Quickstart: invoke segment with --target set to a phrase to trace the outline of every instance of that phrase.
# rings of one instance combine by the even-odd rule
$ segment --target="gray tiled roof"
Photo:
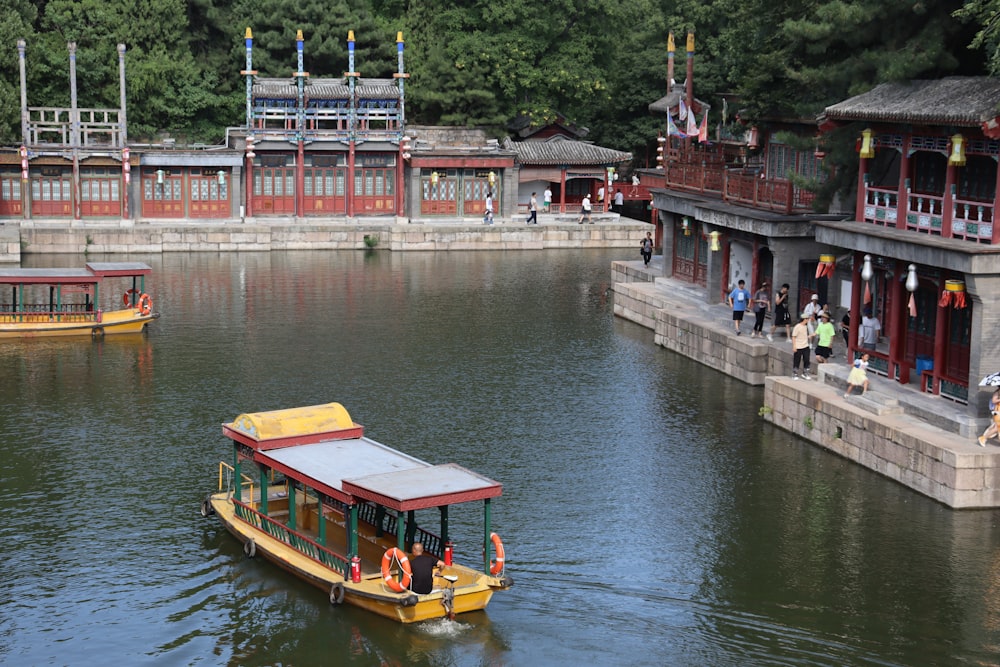
[[[1000,77],[948,77],[941,79],[883,83],[869,91],[826,108],[819,120],[876,121],[976,126],[1000,114]]]
[[[604,165],[615,164],[631,160],[631,153],[598,146],[591,143],[572,140],[558,136],[542,141],[512,141],[509,137],[504,139],[503,148],[516,151],[518,163],[525,165]]]
[[[284,99],[295,99],[297,95],[297,86],[293,77],[287,78],[258,78],[253,85],[253,98]],[[349,83],[343,78],[307,78],[306,83],[306,92],[308,97],[316,99],[348,99],[350,95]],[[359,99],[395,99],[399,97],[398,85],[391,79],[370,79],[358,78],[355,82],[355,90]]]
[[[667,95],[648,105],[649,112],[665,115],[668,110],[675,110],[678,106],[680,100],[685,97],[685,86],[682,84],[674,84],[673,88]],[[712,107],[708,104],[694,97],[693,104],[694,109],[699,113]]]

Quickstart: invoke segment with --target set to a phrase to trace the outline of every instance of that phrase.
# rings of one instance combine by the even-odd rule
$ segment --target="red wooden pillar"
[[[907,218],[909,209],[910,157],[909,150],[911,142],[911,135],[904,135],[900,161],[899,176],[897,187],[896,222],[895,227],[905,229],[907,225]]]
[[[299,139],[297,148],[296,165],[296,182],[295,205],[295,213],[296,217],[300,218],[304,217],[304,139]]]
[[[355,167],[355,139],[352,137],[349,144],[347,180],[345,191],[347,210],[347,217],[354,217],[354,207],[355,203],[354,199]]]
[[[894,273],[890,286],[890,300],[893,306],[888,315],[890,319],[888,323],[889,347],[889,378],[893,379],[895,375],[893,369],[899,366],[899,382],[908,383],[908,368],[904,371],[902,365],[905,354],[905,344],[903,340],[903,334],[908,313],[908,300],[904,298],[905,289],[902,282],[899,278],[906,275],[906,266],[901,260],[896,260]]]
[[[855,216],[857,221],[864,221],[864,210],[867,202],[866,181],[869,169],[869,158],[864,158],[859,158],[858,177],[856,207],[856,212]]]
[[[945,358],[946,339],[948,326],[948,320],[950,305],[943,306],[937,305],[936,321],[933,354],[933,359],[934,369],[931,375],[932,379],[932,393],[939,394],[939,390],[940,382],[938,374],[942,372],[945,367],[944,356]]]
[[[941,237],[950,239],[953,235],[952,227],[954,203],[954,193],[957,171],[957,167],[949,164],[946,170],[946,177],[942,207],[942,224]]]
[[[246,188],[245,217],[253,217],[253,164],[252,147],[248,152],[246,159],[245,177],[246,183],[245,190]]]
[[[850,310],[851,315],[848,339],[849,340],[847,357],[848,361],[853,361],[854,351],[858,349],[858,336],[863,312],[862,296],[863,282],[860,278],[860,271],[863,264],[863,254],[855,251],[852,272],[852,283]]]
[[[566,189],[566,167],[561,167],[561,183],[559,201],[558,209],[560,213],[565,213]]]

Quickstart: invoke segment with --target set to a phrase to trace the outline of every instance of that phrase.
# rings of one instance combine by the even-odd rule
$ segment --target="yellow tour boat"
[[[506,574],[503,542],[491,529],[491,499],[501,496],[501,484],[455,464],[433,465],[369,439],[339,402],[320,405],[246,414],[223,426],[223,434],[232,440],[232,463],[220,462],[218,472],[218,491],[207,496],[200,508],[204,516],[214,515],[242,543],[246,557],[261,556],[328,593],[331,604],[350,604],[404,623],[444,617],[485,608],[496,590],[508,588],[514,583]],[[449,533],[449,507],[471,502],[483,502],[482,563],[475,566],[456,563]],[[431,532],[418,523],[417,512],[429,510],[438,532]],[[416,562],[409,556],[416,541],[424,546],[424,561]],[[428,554],[436,565],[431,573]]]
[[[145,292],[145,279],[152,271],[147,264],[128,262],[91,262],[82,269],[17,268],[0,270],[0,338],[12,338],[117,334],[142,332],[160,314],[153,312],[151,297]],[[102,287],[107,279],[123,279],[127,286],[121,296],[116,293],[102,295]]]

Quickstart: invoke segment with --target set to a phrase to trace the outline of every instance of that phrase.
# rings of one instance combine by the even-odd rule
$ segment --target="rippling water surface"
[[[996,512],[955,512],[770,427],[757,417],[763,393],[652,345],[652,333],[612,317],[610,264],[622,251],[396,253],[383,251],[165,255],[145,258],[155,269],[149,288],[161,317],[146,336],[67,341],[0,342],[0,543],[4,597],[0,604],[0,663],[13,665],[1000,665],[1000,534]],[[503,482],[505,496],[494,503],[493,525],[504,538],[514,589],[496,594],[487,612],[403,627],[351,608],[330,608],[325,595],[259,559],[245,560],[239,544],[197,508],[231,449],[219,426],[242,412],[327,402],[341,401],[371,437],[435,463],[454,461]],[[459,559],[476,560],[478,512],[455,517]],[[87,258],[32,256],[26,266],[77,266]]]

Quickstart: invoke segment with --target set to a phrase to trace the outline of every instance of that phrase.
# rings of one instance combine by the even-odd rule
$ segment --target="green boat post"
[[[325,547],[327,546],[326,527],[326,523],[323,510],[323,502],[324,498],[323,494],[317,492],[318,534],[318,543]]]
[[[260,483],[260,499],[258,507],[258,511],[266,516],[269,515],[268,508],[268,468],[263,464],[258,464],[259,477]]]
[[[295,530],[297,525],[296,518],[296,488],[295,483],[290,480],[287,480],[288,496],[288,507],[289,514],[287,526],[293,530]]]
[[[491,532],[491,499],[488,498],[484,500],[484,569],[485,574],[490,575],[490,563],[492,556],[492,543],[490,538]]]
[[[349,507],[348,520],[348,561],[359,554],[358,521],[359,509],[357,504],[354,504]]]
[[[443,557],[443,552],[444,546],[449,542],[449,512],[448,514],[449,507],[445,505],[439,507],[440,515],[440,530],[441,544],[440,546],[442,553],[438,554],[439,557]]]
[[[241,468],[239,452],[239,445],[234,440],[233,451],[233,492],[234,496],[237,500],[242,501],[241,476]]]

